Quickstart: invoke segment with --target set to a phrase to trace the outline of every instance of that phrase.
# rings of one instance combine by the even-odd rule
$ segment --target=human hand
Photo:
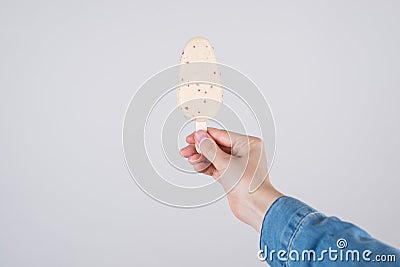
[[[250,225],[260,232],[263,219],[270,205],[283,194],[275,189],[270,182],[268,175],[268,170],[263,141],[259,138],[221,130],[213,128],[208,128],[207,132],[203,131],[195,132],[187,136],[186,140],[189,145],[181,149],[181,155],[186,158],[196,171],[214,177],[223,187],[226,193],[230,207],[234,215],[240,220]],[[199,148],[201,154],[197,153],[195,145]]]

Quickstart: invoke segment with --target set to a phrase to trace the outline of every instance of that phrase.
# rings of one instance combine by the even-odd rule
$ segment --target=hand
[[[186,140],[189,145],[181,149],[181,155],[186,158],[196,171],[214,177],[223,187],[226,193],[230,207],[234,215],[240,220],[250,225],[255,229],[260,232],[264,216],[272,203],[282,195],[271,185],[268,175],[268,171],[266,157],[262,140],[259,138],[225,131],[213,128],[208,128],[207,132],[202,131],[195,132],[187,136]],[[201,153],[197,153],[195,145],[198,147]]]

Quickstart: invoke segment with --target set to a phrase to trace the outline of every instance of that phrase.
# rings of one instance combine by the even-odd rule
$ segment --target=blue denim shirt
[[[335,217],[328,217],[300,201],[290,197],[285,196],[278,199],[272,204],[264,218],[260,239],[260,250],[258,255],[260,260],[266,260],[272,267],[279,266],[400,266],[400,251],[373,238],[368,233],[356,226],[350,223],[344,222]]]

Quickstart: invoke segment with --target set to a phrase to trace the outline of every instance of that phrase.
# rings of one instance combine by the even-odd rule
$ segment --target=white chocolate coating
[[[212,64],[217,62],[213,47],[207,39],[202,37],[195,37],[188,41],[181,55],[181,66],[179,76],[179,83],[183,84],[177,88],[178,105],[187,118],[193,118],[198,122],[203,122],[215,116],[219,110],[222,102],[222,89],[219,85],[221,84],[221,74],[217,64]]]

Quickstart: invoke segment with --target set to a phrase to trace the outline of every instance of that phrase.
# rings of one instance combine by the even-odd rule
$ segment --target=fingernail
[[[196,135],[194,136],[197,143],[201,143],[201,141],[207,138],[208,138],[208,136],[207,132],[206,132],[202,130],[198,131],[194,134]]]

